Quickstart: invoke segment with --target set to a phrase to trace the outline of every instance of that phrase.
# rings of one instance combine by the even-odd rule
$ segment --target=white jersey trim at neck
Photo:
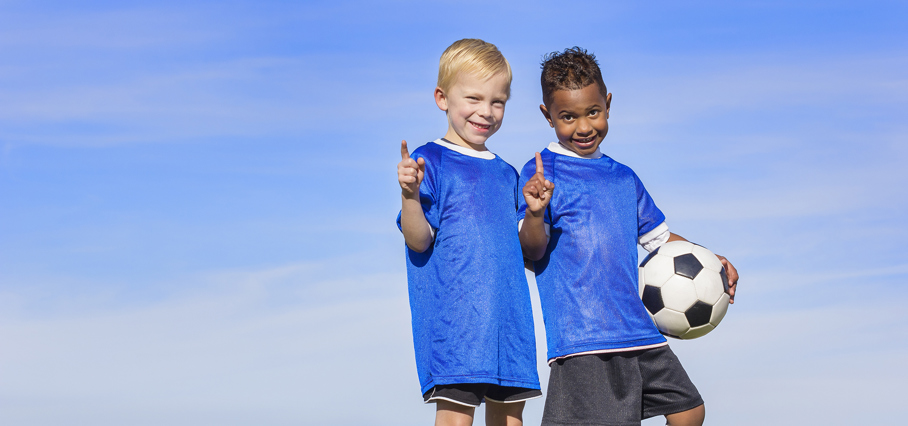
[[[571,150],[566,148],[558,142],[551,142],[547,148],[552,152],[558,154],[577,158],[590,159],[598,159],[604,156],[598,146],[595,151],[588,155],[582,156]]]
[[[461,154],[480,159],[491,160],[496,158],[495,154],[489,151],[478,151],[455,144],[441,138],[439,138],[432,142],[439,145],[452,150]]]

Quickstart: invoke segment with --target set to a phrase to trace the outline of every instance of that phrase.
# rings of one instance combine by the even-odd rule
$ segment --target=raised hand
[[[402,139],[401,146],[401,153],[402,159],[398,166],[398,178],[402,191],[402,195],[406,198],[418,198],[420,185],[424,177],[425,169],[425,160],[422,158],[415,160],[411,158],[407,146],[406,141]]]
[[[553,183],[545,179],[543,163],[539,152],[535,153],[536,167],[536,172],[528,181],[524,187],[522,192],[527,204],[527,213],[536,216],[541,216],[551,199],[553,193],[554,187]]]

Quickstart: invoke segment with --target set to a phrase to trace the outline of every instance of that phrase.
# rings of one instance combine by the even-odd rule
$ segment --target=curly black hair
[[[552,100],[553,93],[558,90],[574,90],[581,89],[593,83],[598,83],[603,98],[607,97],[608,92],[603,80],[599,66],[594,55],[579,47],[566,48],[563,52],[552,52],[544,56],[542,64],[541,82],[543,97],[543,103],[548,106]]]

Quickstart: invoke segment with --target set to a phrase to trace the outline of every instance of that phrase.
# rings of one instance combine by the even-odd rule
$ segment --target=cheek
[[[556,134],[559,140],[567,140],[572,138],[573,132],[572,128],[568,126],[560,125],[556,124],[555,128]]]

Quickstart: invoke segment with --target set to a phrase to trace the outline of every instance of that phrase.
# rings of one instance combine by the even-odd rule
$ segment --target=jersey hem
[[[464,384],[473,383],[486,383],[509,387],[517,387],[536,390],[542,390],[538,380],[535,382],[513,379],[505,379],[486,376],[486,377],[471,375],[473,376],[436,376],[428,383],[422,386],[421,391],[423,393],[427,392],[434,387],[440,385]]]
[[[669,345],[667,341],[664,342],[648,345],[611,349],[594,350],[574,353],[553,358],[550,358],[547,362],[548,365],[560,360],[578,356],[598,354],[617,353],[651,349],[652,349]]]
[[[660,334],[656,337],[635,340],[623,342],[605,343],[607,342],[594,342],[561,348],[555,351],[550,351],[548,355],[548,363],[550,364],[556,360],[572,356],[583,353],[597,352],[597,353],[620,352],[631,351],[666,345],[668,340]]]

